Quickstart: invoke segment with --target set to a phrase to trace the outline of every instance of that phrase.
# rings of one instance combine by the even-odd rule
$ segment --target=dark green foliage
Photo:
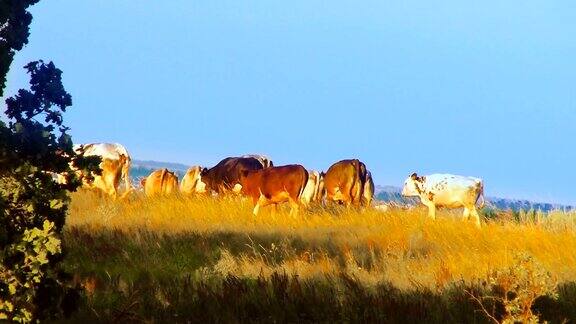
[[[26,321],[32,318],[42,319],[69,313],[75,291],[65,287],[67,276],[59,267],[61,259],[59,235],[63,228],[69,200],[68,192],[73,191],[80,185],[80,181],[71,167],[72,163],[91,172],[98,168],[99,159],[81,159],[73,153],[71,137],[65,133],[69,129],[63,125],[62,113],[72,104],[71,97],[65,90],[61,82],[61,71],[51,62],[47,64],[37,60],[25,66],[31,77],[31,90],[19,90],[17,95],[6,100],[6,114],[10,124],[0,123],[0,229],[0,277],[10,285],[0,286],[0,299],[11,303],[16,310],[10,315],[10,311],[0,309],[0,316],[12,316],[19,321]],[[65,184],[58,184],[53,179],[54,174],[61,174],[65,179]],[[25,257],[38,258],[33,268],[26,263]],[[22,240],[35,229],[45,229],[31,236],[28,242]],[[41,254],[47,251],[47,261]]]
[[[28,42],[29,32],[29,26],[32,20],[32,15],[27,10],[28,7],[38,2],[40,0],[2,0],[0,3],[0,97],[2,97],[5,86],[7,73],[15,55],[16,51],[20,51]]]
[[[0,179],[3,189],[0,201],[5,211],[0,220],[0,226],[9,229],[6,240],[11,243],[28,228],[41,227],[44,220],[54,222],[59,232],[64,224],[68,199],[66,190],[75,190],[80,183],[69,165],[75,155],[72,149],[72,141],[62,123],[61,111],[71,105],[70,95],[63,89],[61,82],[61,72],[52,63],[46,64],[39,61],[28,64],[26,68],[32,77],[31,84],[32,91],[22,90],[15,96],[6,100],[6,115],[10,120],[9,125],[0,122],[0,131],[2,135],[0,143]],[[67,184],[61,185],[54,182],[51,173],[66,174]],[[39,121],[35,118],[45,116],[44,121]],[[60,134],[54,133],[57,127]]]

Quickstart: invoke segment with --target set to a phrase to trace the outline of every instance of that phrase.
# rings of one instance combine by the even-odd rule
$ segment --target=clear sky
[[[368,165],[377,184],[399,186],[413,170],[422,174],[444,172],[483,177],[487,195],[576,204],[576,145],[576,3],[572,0],[442,1],[417,0],[391,1],[192,1],[186,0],[156,1],[44,0],[32,8],[33,20],[29,45],[17,55],[9,75],[7,95],[28,84],[22,65],[36,59],[52,60],[63,72],[64,85],[73,97],[74,105],[64,117],[76,142],[118,142],[124,144],[134,158],[211,166],[224,157],[248,153],[266,153],[278,164],[299,163],[313,169],[326,169],[338,159],[358,157]]]

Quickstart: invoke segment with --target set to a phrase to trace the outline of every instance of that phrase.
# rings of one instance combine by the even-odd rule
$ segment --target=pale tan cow
[[[364,196],[364,191],[366,183],[367,172],[366,165],[357,159],[352,159],[348,160],[342,160],[335,163],[328,169],[324,177],[324,181],[326,196],[326,202],[335,202],[348,206],[352,205],[357,206],[362,206],[368,202]]]
[[[203,169],[201,166],[193,166],[188,169],[186,173],[182,179],[180,186],[180,190],[182,194],[189,195],[199,193],[206,193],[206,184],[202,180],[201,174]]]
[[[167,195],[174,194],[178,192],[178,178],[173,172],[169,171],[165,168],[153,171],[149,176],[141,180],[141,184],[143,187],[145,193],[147,197],[158,195]]]

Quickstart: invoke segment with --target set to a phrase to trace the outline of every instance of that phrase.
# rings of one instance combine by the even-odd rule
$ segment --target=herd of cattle
[[[253,214],[257,215],[261,207],[287,202],[291,205],[291,214],[296,213],[300,207],[315,203],[336,203],[348,206],[369,207],[372,203],[375,189],[371,174],[364,163],[356,159],[343,160],[335,163],[325,172],[311,171],[298,164],[275,166],[269,158],[259,155],[247,155],[239,157],[227,157],[211,168],[196,166],[190,167],[180,182],[174,172],[164,169],[154,171],[140,182],[146,196],[163,195],[179,192],[184,195],[203,194],[211,194],[224,195],[230,193],[241,194],[250,198],[254,206]],[[435,218],[436,207],[464,208],[464,219],[471,217],[477,226],[481,225],[475,204],[481,199],[481,207],[484,203],[482,179],[446,174],[435,174],[427,176],[419,176],[415,172],[406,179],[401,195],[419,197],[421,202],[428,207],[430,217]],[[85,186],[96,188],[113,197],[117,197],[121,179],[125,184],[125,191],[122,196],[128,195],[133,189],[129,175],[131,160],[127,150],[121,144],[96,143],[73,146],[76,153],[85,156],[98,156],[102,158],[100,166],[102,173],[94,177],[94,181],[85,183]]]

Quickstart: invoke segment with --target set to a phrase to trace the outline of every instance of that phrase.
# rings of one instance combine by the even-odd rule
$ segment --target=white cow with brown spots
[[[102,159],[100,166],[102,173],[101,175],[95,175],[93,183],[85,183],[86,186],[97,188],[101,190],[112,197],[116,198],[119,185],[121,179],[124,179],[125,187],[125,192],[123,196],[127,195],[131,190],[131,185],[129,175],[129,171],[131,164],[131,158],[125,147],[120,144],[114,143],[92,143],[90,144],[80,144],[74,145],[74,150],[78,155],[87,156],[98,156]]]
[[[477,201],[482,197],[480,207],[481,209],[485,203],[483,185],[483,181],[478,178],[447,174],[435,174],[424,176],[418,176],[415,172],[411,176],[406,179],[402,192],[402,196],[418,196],[423,204],[429,208],[429,217],[435,219],[436,207],[457,208],[464,207],[463,218],[467,219],[471,216],[477,226],[480,226],[480,221],[476,206]]]

